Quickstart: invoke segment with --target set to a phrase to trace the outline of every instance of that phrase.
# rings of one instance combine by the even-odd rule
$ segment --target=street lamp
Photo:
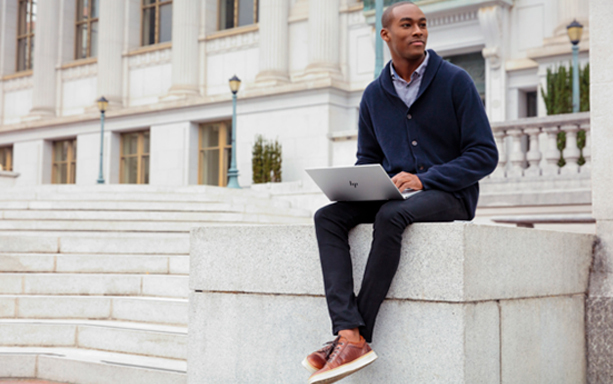
[[[100,157],[99,176],[97,182],[99,184],[104,184],[103,171],[103,151],[104,129],[104,124],[105,112],[108,106],[108,101],[103,96],[97,100],[97,104],[99,109],[101,113],[101,130],[100,153]]]
[[[567,32],[570,40],[572,44],[573,60],[573,86],[572,91],[573,113],[577,113],[580,109],[579,92],[579,66],[578,62],[579,50],[579,43],[581,39],[582,35],[583,27],[580,23],[575,20],[567,26]]]
[[[236,164],[236,115],[237,93],[239,90],[241,84],[241,80],[235,75],[229,80],[230,89],[232,93],[233,102],[232,125],[231,157],[231,165],[228,171],[228,181],[227,188],[240,188],[238,181],[238,170]]]
[[[383,68],[383,41],[380,35],[382,27],[382,21],[381,19],[383,11],[384,1],[382,0],[375,0],[375,24],[376,26],[375,43],[376,58],[375,65],[375,71],[374,75],[375,79],[379,77]]]

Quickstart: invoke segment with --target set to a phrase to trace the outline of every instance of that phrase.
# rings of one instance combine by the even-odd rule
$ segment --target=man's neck
[[[392,62],[395,70],[398,75],[406,81],[410,83],[413,72],[424,62],[426,55],[425,51],[424,54],[418,59],[413,60],[409,59],[401,58],[392,58]]]

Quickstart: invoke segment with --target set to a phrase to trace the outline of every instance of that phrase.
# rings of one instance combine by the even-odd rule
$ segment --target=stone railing
[[[528,177],[533,178],[562,175],[575,175],[580,173],[589,175],[591,158],[590,133],[590,112],[559,115],[538,118],[528,118],[512,121],[491,124],[500,155],[498,167],[490,178],[511,178]],[[566,133],[566,146],[561,154],[557,144],[558,135],[562,132]],[[580,131],[585,131],[585,146],[580,150],[577,138]],[[557,164],[562,156],[566,163],[562,168]],[[585,161],[584,165],[580,165],[581,156]]]

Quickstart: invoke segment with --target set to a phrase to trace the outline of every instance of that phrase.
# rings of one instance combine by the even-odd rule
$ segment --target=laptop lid
[[[364,165],[337,167],[315,168],[305,170],[331,201],[363,201],[386,200],[404,199],[405,197],[396,187],[380,164],[369,164]]]

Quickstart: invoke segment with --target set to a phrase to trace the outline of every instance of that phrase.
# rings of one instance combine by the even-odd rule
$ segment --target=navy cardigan
[[[430,57],[415,101],[409,109],[396,93],[390,73],[391,62],[387,64],[381,75],[366,88],[360,104],[357,164],[380,163],[391,177],[402,171],[416,174],[422,182],[424,190],[434,189],[450,192],[463,201],[471,220],[474,216],[479,193],[478,181],[492,172],[498,164],[498,153],[489,122],[479,95],[471,78],[463,69],[445,61],[432,50],[428,50]]]

